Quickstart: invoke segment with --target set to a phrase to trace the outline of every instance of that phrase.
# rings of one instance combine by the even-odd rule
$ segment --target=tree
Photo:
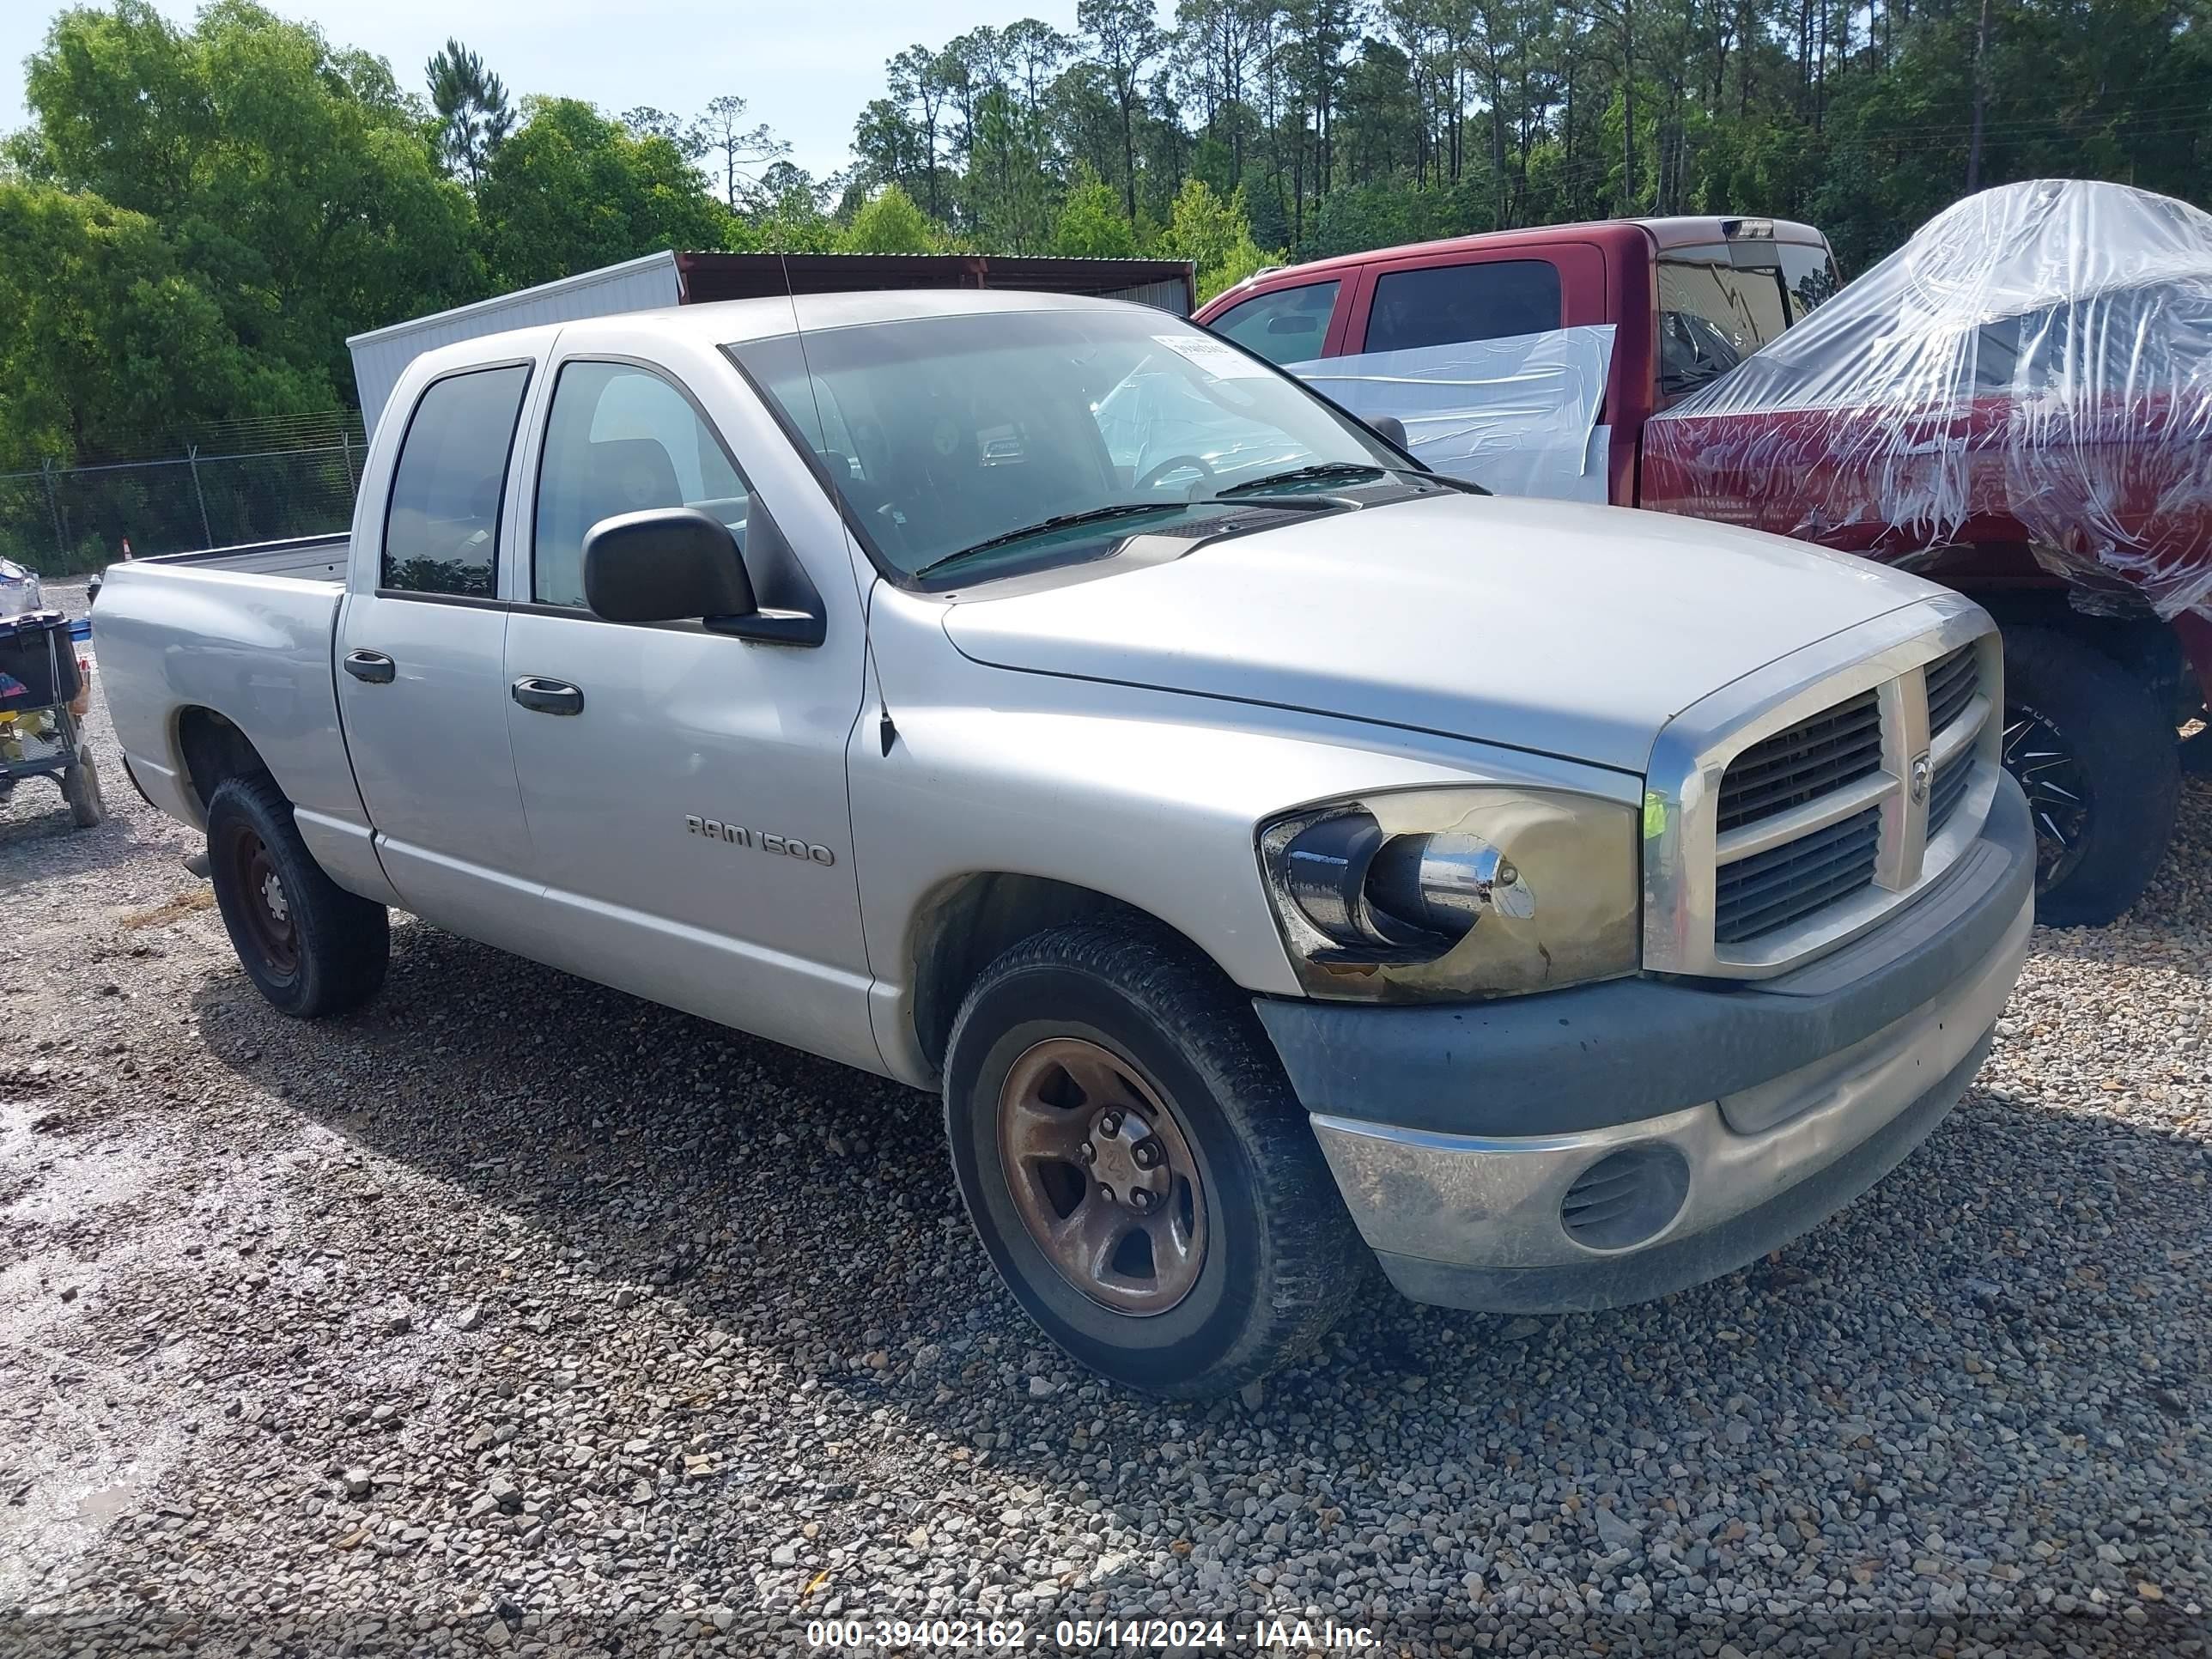
[[[1098,62],[1109,79],[1121,118],[1124,198],[1129,222],[1136,220],[1135,124],[1140,100],[1139,81],[1145,69],[1164,49],[1167,40],[1157,24],[1154,0],[1078,0],[1077,22],[1098,54]]]
[[[1242,190],[1225,201],[1200,179],[1187,180],[1175,200],[1170,223],[1158,241],[1157,251],[1169,257],[1190,259],[1197,268],[1200,297],[1206,300],[1244,279],[1269,261],[1255,241]]]
[[[912,123],[926,185],[927,210],[933,218],[941,212],[939,183],[939,143],[941,114],[950,89],[945,81],[945,56],[917,43],[888,61],[886,67],[890,93],[896,107],[913,112]]]
[[[501,77],[487,70],[480,57],[451,37],[443,49],[426,62],[431,103],[440,120],[440,144],[449,166],[475,187],[485,166],[512,130],[514,117]]]
[[[1067,257],[1133,257],[1140,251],[1132,222],[1124,216],[1113,188],[1086,168],[1079,171],[1076,181],[1070,186],[1054,228],[1051,252]]]
[[[532,98],[524,102],[524,120],[492,160],[477,198],[485,223],[486,256],[495,279],[502,289],[528,286],[664,249],[713,249],[725,246],[736,233],[732,216],[674,143],[664,137],[639,136],[579,100]]]
[[[852,146],[864,184],[872,186],[895,183],[903,187],[921,179],[925,173],[921,155],[923,138],[899,104],[887,97],[869,101],[857,118]]]
[[[705,138],[696,124],[687,124],[671,112],[652,106],[638,106],[621,112],[619,121],[635,136],[665,139],[689,159],[696,161],[705,153]]]
[[[34,123],[12,147],[27,175],[154,222],[175,252],[178,273],[210,297],[253,368],[231,385],[319,384],[336,390],[352,386],[346,335],[482,295],[484,281],[469,194],[444,173],[422,135],[430,112],[399,93],[386,65],[358,53],[333,51],[317,29],[278,19],[246,0],[216,0],[189,31],[169,23],[145,0],[118,0],[113,9],[63,12],[27,65],[26,96]]]
[[[944,251],[945,239],[904,191],[894,185],[887,186],[854,213],[852,222],[837,240],[841,251],[890,253],[921,253]]]
[[[690,158],[714,155],[719,156],[726,205],[734,211],[740,206],[739,185],[752,183],[744,169],[765,166],[787,156],[791,148],[788,143],[775,137],[766,123],[746,125],[747,101],[734,94],[724,94],[713,99],[677,147]]]
[[[158,448],[198,422],[231,416],[244,404],[269,413],[328,408],[337,394],[319,365],[289,367],[242,348],[220,304],[151,218],[82,193],[18,181],[0,181],[0,464],[11,468]]]

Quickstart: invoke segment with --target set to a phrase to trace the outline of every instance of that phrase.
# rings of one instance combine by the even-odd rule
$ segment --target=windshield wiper
[[[1386,475],[1386,469],[1377,465],[1340,462],[1328,462],[1304,465],[1272,473],[1231,485],[1215,493],[1214,499],[1224,499],[1292,483],[1330,478],[1379,478]]]
[[[1448,489],[1479,495],[1492,493],[1480,485],[1445,474],[1417,467],[1385,467],[1376,465],[1350,463],[1321,463],[1291,469],[1237,483],[1218,491],[1211,500],[1229,500],[1293,483],[1331,478],[1361,479],[1377,478],[1389,475],[1420,481]]]
[[[996,536],[927,562],[912,573],[914,579],[924,578],[978,554],[1048,532],[1126,517],[1185,508],[1192,504],[1180,501],[1139,503],[1115,503],[1079,513],[1054,515],[1032,524]]]

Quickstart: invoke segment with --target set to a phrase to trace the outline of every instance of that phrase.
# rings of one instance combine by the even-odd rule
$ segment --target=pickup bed
[[[1231,1389],[1307,1349],[1376,1264],[1414,1298],[1513,1312],[1606,1307],[1699,1283],[1778,1247],[1875,1182],[1938,1123],[1973,1075],[2027,949],[2034,852],[2022,796],[1997,763],[2001,654],[1981,610],[1925,582],[1752,532],[1600,507],[1492,498],[1433,474],[1286,374],[1180,320],[1133,306],[1033,295],[896,293],[709,306],[558,325],[442,348],[408,368],[371,443],[351,536],[113,566],[97,610],[103,674],[130,775],[155,805],[206,831],[211,881],[244,970],[277,1008],[310,1017],[359,1006],[381,982],[395,908],[495,946],[938,1093],[955,1176],[988,1255],[1046,1333],[1109,1377],[1170,1395]]]

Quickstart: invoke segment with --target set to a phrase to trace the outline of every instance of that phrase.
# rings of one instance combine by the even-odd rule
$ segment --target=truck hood
[[[1940,591],[1920,580],[1777,537],[1662,514],[1538,501],[1453,495],[1291,520],[1281,527],[1200,545],[1183,557],[993,599],[988,586],[950,606],[944,624],[956,649],[985,665],[1310,711],[1515,747],[1642,775],[1657,733],[1678,712],[1733,680],[1803,646]]]

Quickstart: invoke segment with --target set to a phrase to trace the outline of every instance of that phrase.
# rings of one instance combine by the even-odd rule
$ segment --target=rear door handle
[[[510,690],[514,701],[526,709],[556,715],[576,715],[582,712],[585,696],[579,688],[568,683],[540,677],[525,676],[514,681]]]
[[[392,659],[380,653],[364,649],[356,649],[348,653],[343,663],[345,672],[357,679],[369,684],[388,684],[395,679],[396,665]]]

